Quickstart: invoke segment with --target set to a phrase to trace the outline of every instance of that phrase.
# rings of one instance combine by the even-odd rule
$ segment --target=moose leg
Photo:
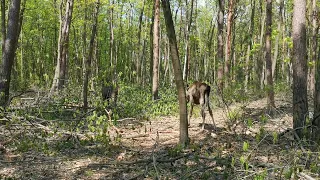
[[[212,111],[210,106],[208,103],[208,110],[212,120],[214,128],[216,128],[216,126],[214,120]]]
[[[201,114],[203,121],[202,126],[202,130],[204,130],[205,120],[205,106],[204,97],[202,97],[204,96],[200,97],[201,112]]]
[[[190,126],[190,121],[192,116],[193,106],[195,104],[191,103],[190,105],[190,109],[188,121],[188,126]]]

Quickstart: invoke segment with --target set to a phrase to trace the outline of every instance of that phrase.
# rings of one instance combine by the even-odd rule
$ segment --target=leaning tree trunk
[[[65,13],[64,17],[62,14],[62,10],[63,2],[65,2],[66,1],[61,1],[60,10],[60,25],[59,36],[58,51],[57,64],[54,77],[53,79],[53,83],[51,88],[51,92],[54,92],[58,90],[62,89],[66,81],[67,61],[68,50],[69,42],[69,35],[72,17],[73,7],[74,0],[67,0],[66,3]]]
[[[306,9],[306,0],[294,0],[293,17],[292,23],[293,51],[293,127],[300,138],[302,138],[304,134],[303,133],[303,128],[305,125],[306,120],[306,116],[308,112],[307,85],[307,74],[308,70],[307,68],[306,45],[306,15],[305,17]]]
[[[266,89],[267,93],[267,105],[270,112],[271,113],[273,108],[275,107],[274,96],[272,72],[272,68],[271,49],[271,41],[272,21],[272,0],[267,0],[266,13],[266,73],[267,85]]]
[[[177,44],[174,26],[172,18],[169,0],[162,0],[162,5],[165,19],[167,34],[169,39],[170,49],[173,64],[174,70],[174,75],[176,83],[178,94],[180,113],[180,144],[184,146],[188,144],[189,140],[188,133],[188,126],[187,113],[186,96],[185,91],[182,74],[179,58],[179,54]]]
[[[158,74],[159,68],[159,35],[160,11],[160,5],[159,1],[161,0],[155,0],[155,16],[153,30],[153,72],[152,91],[152,99],[155,100],[159,98],[158,92],[159,86],[159,78]]]
[[[87,96],[88,92],[88,88],[89,76],[91,73],[92,67],[91,63],[93,54],[94,47],[94,43],[97,32],[98,16],[99,8],[100,4],[100,0],[97,0],[94,15],[93,17],[92,32],[89,47],[89,52],[85,65],[85,73],[83,85],[83,95],[84,107],[87,108],[88,106]]]
[[[9,92],[11,76],[11,72],[15,56],[15,52],[17,47],[17,43],[19,35],[18,33],[20,32],[19,28],[19,24],[20,10],[21,0],[12,0],[8,16],[8,19],[7,34],[3,31],[6,36],[4,44],[4,50],[2,54],[2,62],[0,72],[0,102],[2,107],[6,106],[9,99]]]

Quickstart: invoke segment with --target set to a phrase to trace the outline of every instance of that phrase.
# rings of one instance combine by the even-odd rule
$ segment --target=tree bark
[[[271,110],[274,108],[275,108],[273,84],[272,72],[272,68],[271,49],[271,42],[272,22],[272,0],[267,0],[266,11],[266,73],[267,85],[266,89],[267,93],[267,103],[269,111],[272,112]]]
[[[159,98],[158,92],[159,86],[159,78],[158,74],[159,68],[159,44],[160,36],[159,32],[160,28],[159,29],[160,17],[160,0],[155,0],[155,14],[153,30],[153,72],[152,91],[152,99],[155,100]]]
[[[219,0],[219,8],[217,21],[218,25],[218,29],[217,40],[218,44],[217,57],[218,66],[217,79],[218,88],[221,94],[222,94],[223,90],[223,77],[224,73],[223,64],[223,49],[224,45],[223,41],[223,37],[224,15],[224,0]]]
[[[230,65],[231,67],[230,59],[231,55],[232,33],[233,22],[234,16],[234,0],[229,0],[228,9],[227,27],[226,44],[225,62],[224,67],[225,83],[225,87],[228,87],[228,85],[230,77]]]
[[[308,114],[308,110],[307,87],[307,75],[308,69],[307,69],[306,46],[306,0],[294,0],[293,17],[292,23],[293,51],[293,127],[300,138],[302,138],[304,134],[303,133],[303,127],[305,126],[306,118]]]
[[[282,33],[281,32],[281,28],[283,23],[282,10],[283,12],[284,1],[282,0],[280,0],[279,11],[279,18],[277,30],[278,34],[277,37],[276,35],[274,56],[272,63],[272,75],[274,82],[276,78],[274,77],[278,74],[274,71],[276,71],[276,67],[279,51],[279,41]]]
[[[97,0],[95,6],[95,11],[93,17],[92,31],[89,46],[89,51],[87,59],[85,65],[85,73],[83,83],[83,96],[84,108],[87,108],[88,106],[87,96],[88,94],[88,87],[89,77],[91,73],[92,67],[92,65],[91,65],[94,47],[94,43],[97,32],[98,17],[100,2],[100,0]]]
[[[141,70],[142,58],[141,53],[142,55],[141,48],[141,44],[143,47],[143,44],[141,42],[141,36],[142,22],[143,22],[142,20],[144,12],[145,0],[143,0],[143,6],[140,13],[139,20],[139,24],[137,36],[138,36],[137,51],[136,56],[137,60],[136,58],[136,63],[137,71],[136,69],[137,75],[136,73],[137,77],[136,80],[138,84],[142,84],[142,82],[141,77],[142,79]]]
[[[1,18],[2,34],[2,52],[6,51],[5,50],[5,46],[6,34],[6,20],[5,11],[6,13],[5,4],[5,0],[1,0]]]
[[[191,0],[191,4],[190,15],[189,17],[188,9],[188,5],[187,0],[186,1],[186,26],[185,43],[185,54],[183,70],[183,78],[185,82],[187,82],[188,72],[189,72],[190,56],[190,36],[192,21],[193,10],[194,0]]]
[[[317,25],[317,16],[318,12],[316,4],[316,0],[312,0],[313,6],[313,17],[312,22],[313,26],[313,30],[312,45],[313,43],[312,50],[312,59],[315,63],[315,84],[314,99],[314,115],[313,124],[312,124],[314,127],[312,131],[312,136],[313,140],[317,143],[319,143],[320,139],[320,135],[319,131],[320,127],[320,61],[318,60],[320,53],[320,47],[317,52],[317,33],[318,35],[319,33],[319,25]],[[317,53],[319,51],[318,57],[317,58]]]
[[[62,89],[66,81],[67,61],[68,52],[69,40],[69,35],[72,18],[74,0],[66,0],[65,15],[63,17],[62,12],[63,8],[63,4],[65,1],[61,1],[60,8],[60,27],[59,34],[58,51],[57,64],[53,81],[51,89],[51,93],[52,93],[58,90]]]
[[[180,113],[180,144],[184,147],[189,143],[188,130],[187,110],[186,97],[185,91],[182,74],[179,58],[179,54],[177,44],[174,26],[172,18],[169,0],[162,0],[162,5],[165,19],[167,34],[169,40],[171,57],[172,59],[174,70],[174,75],[178,94]]]
[[[15,53],[16,51],[19,34],[18,33],[20,32],[19,27],[20,10],[21,0],[12,0],[11,3],[8,16],[8,24],[6,33],[5,37],[4,47],[2,55],[2,60],[0,76],[0,104],[2,107],[6,106],[9,99],[10,84],[11,78],[11,72],[14,61]]]
[[[155,13],[155,3],[153,3],[153,7],[151,21],[149,36],[150,36],[150,63],[149,73],[150,81],[148,82],[152,82],[153,78],[153,33]]]
[[[313,66],[310,67],[310,72],[309,79],[310,77],[309,84],[310,82],[309,89],[313,96],[315,92],[315,71],[316,67],[315,66],[317,58],[317,53],[318,43],[317,39],[318,29],[319,28],[317,22],[317,13],[318,13],[316,0],[312,0],[312,29],[311,48],[311,61],[313,65]]]
[[[251,53],[252,46],[254,42],[254,25],[255,9],[256,5],[255,7],[256,2],[255,0],[251,0],[251,10],[250,27],[250,36],[249,34],[250,39],[248,43],[247,50],[246,64],[245,71],[245,77],[244,88],[246,93],[248,91],[248,87],[249,83],[250,75],[252,67],[251,62],[250,64],[250,60],[253,57]]]

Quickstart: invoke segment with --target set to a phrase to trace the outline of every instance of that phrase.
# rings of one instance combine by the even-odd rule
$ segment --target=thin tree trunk
[[[63,5],[64,1],[61,1],[60,8],[60,27],[59,34],[58,51],[57,64],[53,81],[52,85],[51,90],[52,93],[63,88],[64,85],[66,80],[67,62],[68,51],[69,41],[69,35],[72,17],[73,9],[73,4],[74,0],[67,0],[66,3],[65,11],[65,15],[64,16],[62,15]]]
[[[186,97],[184,85],[181,68],[179,59],[179,55],[176,38],[174,26],[172,18],[169,0],[162,0],[162,5],[166,24],[167,34],[169,39],[170,47],[170,51],[174,69],[174,75],[176,83],[178,94],[180,113],[180,141],[179,139],[180,144],[184,147],[189,143],[188,130],[187,110]]]
[[[192,18],[193,12],[194,0],[191,0],[191,3],[190,16],[187,15],[189,15],[188,10],[188,0],[186,0],[186,12],[187,16],[186,21],[186,26],[185,43],[185,54],[183,72],[183,78],[186,83],[187,81],[188,73],[189,69],[190,57],[190,34],[191,30]],[[189,16],[189,20],[188,18]]]
[[[88,89],[89,77],[91,73],[92,67],[91,63],[93,54],[94,47],[94,43],[97,32],[98,16],[99,8],[100,4],[100,0],[97,0],[95,6],[95,11],[93,17],[92,32],[89,45],[89,51],[87,59],[85,65],[85,72],[83,86],[83,96],[84,108],[87,108],[88,106],[87,95],[88,97]]]
[[[278,32],[278,36],[277,34],[275,42],[275,46],[274,50],[275,49],[272,65],[272,74],[273,80],[274,82],[276,78],[274,77],[278,74],[274,71],[276,71],[276,66],[278,57],[279,47],[279,40],[282,33],[281,34],[281,29],[283,22],[282,14],[284,3],[284,1],[282,0],[280,1],[279,12],[279,18],[277,30]]]
[[[149,35],[150,37],[150,64],[149,73],[150,81],[152,84],[153,78],[153,30],[154,26],[155,12],[155,3],[153,3],[153,8],[151,22]]]
[[[159,39],[160,34],[159,33],[160,28],[159,22],[160,24],[160,0],[155,0],[155,14],[153,30],[153,72],[152,91],[152,99],[155,100],[159,98],[158,92],[159,84],[159,79],[158,75],[159,67]]]
[[[142,24],[142,20],[144,12],[145,0],[143,0],[143,6],[140,13],[139,20],[139,24],[137,36],[138,36],[137,51],[136,55],[137,59],[136,59],[137,75],[137,79],[136,79],[138,84],[141,84],[142,83],[141,76],[141,62],[142,64],[141,60],[142,60],[141,56],[142,52],[141,54],[141,47],[140,49],[141,43],[141,34]]]
[[[6,13],[5,4],[5,0],[1,0],[1,18],[2,34],[2,52],[6,51],[5,50],[5,46],[6,34],[6,20],[5,11]]]
[[[269,111],[272,112],[272,109],[275,108],[273,84],[272,72],[272,68],[271,49],[271,42],[272,22],[272,0],[267,0],[266,11],[266,71],[267,87],[266,92],[267,90],[267,103]]]
[[[250,39],[248,43],[247,52],[245,72],[245,77],[244,88],[246,93],[248,90],[249,81],[251,68],[250,61],[250,57],[252,60],[251,50],[254,40],[253,33],[254,29],[254,25],[255,9],[255,5],[256,1],[255,0],[251,0],[251,10],[250,27]]]
[[[232,29],[233,25],[234,9],[234,0],[229,0],[228,9],[227,27],[226,44],[225,62],[224,68],[225,82],[225,87],[228,87],[228,85],[230,77],[230,63],[231,51],[231,47],[232,41],[231,43],[232,37]]]
[[[311,61],[313,65],[310,70],[311,71],[310,74],[309,79],[310,77],[310,91],[314,96],[315,90],[315,71],[316,67],[315,66],[317,58],[317,51],[318,45],[317,36],[318,32],[317,15],[318,12],[317,7],[316,0],[312,0],[312,31],[311,48]]]
[[[263,60],[264,58],[264,46],[262,46],[264,37],[264,32],[265,18],[265,14],[263,14],[261,19],[260,40],[261,47],[260,49],[260,53],[258,57],[257,58],[256,66],[257,68],[256,74],[257,78],[257,89],[263,89],[264,79],[264,64],[265,64]]]
[[[317,46],[317,34],[319,34],[319,26],[316,21],[317,16],[318,12],[316,4],[316,0],[312,0],[313,6],[313,17],[312,21],[313,27],[313,35],[312,40],[313,44],[312,49],[312,59],[315,63],[315,84],[314,99],[314,115],[315,119],[313,119],[313,124],[312,124],[314,127],[312,131],[312,136],[313,140],[317,143],[319,143],[320,139],[320,135],[319,131],[320,127],[320,59],[319,61],[320,56],[320,50]],[[319,53],[317,58],[317,52]],[[318,49],[318,51],[317,51],[317,47]],[[320,24],[320,19],[319,22]]]
[[[111,2],[110,0],[111,5],[110,12],[110,17],[109,15],[110,20],[109,25],[110,32],[109,49],[109,54],[111,69],[111,74],[108,75],[111,76],[114,74],[112,73],[114,68],[115,68],[114,57],[114,40],[113,23],[113,10],[114,0],[112,0]]]
[[[224,0],[219,0],[219,3],[218,19],[217,18],[218,24],[218,31],[217,40],[218,44],[217,57],[218,66],[217,79],[218,88],[222,96],[223,92],[223,77],[224,73],[223,58],[223,49],[224,45],[223,40],[223,36],[224,14]]]
[[[293,17],[292,23],[293,51],[293,127],[300,138],[302,138],[304,134],[303,133],[303,128],[306,122],[306,117],[308,113],[307,85],[307,75],[308,69],[307,69],[306,46],[306,0],[294,0]]]

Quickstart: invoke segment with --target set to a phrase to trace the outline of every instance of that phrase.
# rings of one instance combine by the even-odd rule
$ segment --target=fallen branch
[[[316,179],[302,172],[301,172],[297,175],[301,176],[307,180],[314,180]]]
[[[149,137],[149,134],[139,134],[135,135],[130,135],[122,138],[125,139],[137,138],[142,137]]]

